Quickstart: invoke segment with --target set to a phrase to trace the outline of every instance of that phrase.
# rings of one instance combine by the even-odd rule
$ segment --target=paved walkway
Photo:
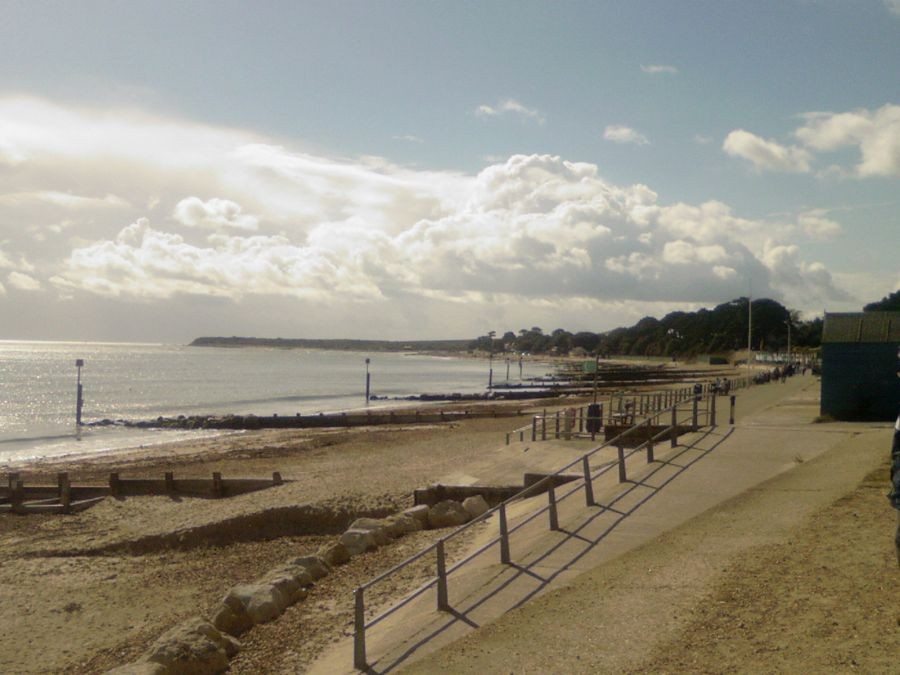
[[[628,482],[619,483],[614,469],[594,481],[594,497],[599,506],[587,507],[580,481],[558,489],[558,498],[568,491],[577,490],[559,503],[559,531],[550,531],[547,513],[532,520],[511,535],[511,565],[500,565],[497,544],[449,577],[450,612],[436,612],[435,590],[430,590],[367,632],[367,653],[372,672],[382,673],[412,666],[412,670],[429,671],[428,655],[551,590],[568,588],[578,576],[655,539],[695,517],[761,485],[776,476],[809,463],[822,454],[846,444],[865,431],[884,432],[879,428],[848,424],[811,424],[818,413],[818,380],[808,376],[739,391],[735,426],[727,425],[727,409],[719,416],[722,426],[681,437],[677,448],[657,444],[655,462],[647,464],[645,452],[635,453],[628,461]],[[353,641],[346,640],[324,655],[312,668],[313,673],[352,672]],[[545,494],[517,504],[508,511],[511,529],[548,500]],[[486,525],[477,544],[497,536],[496,517]],[[558,460],[573,451],[549,445],[542,452]],[[878,456],[870,452],[859,466],[860,479]],[[614,449],[592,461],[594,468],[613,459]],[[463,469],[477,477],[486,467],[467,467]],[[530,452],[542,453],[540,444],[531,444]],[[513,448],[497,458],[525,450]],[[548,460],[535,456],[537,464]]]

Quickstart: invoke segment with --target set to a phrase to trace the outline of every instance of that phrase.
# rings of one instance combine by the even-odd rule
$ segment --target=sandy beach
[[[69,470],[72,482],[104,482],[113,469],[128,477],[160,477],[165,470],[182,477],[208,477],[214,470],[231,477],[267,477],[277,470],[288,482],[281,486],[224,500],[153,497],[110,499],[79,515],[0,517],[0,595],[5,607],[0,634],[0,671],[24,673],[98,673],[136,658],[166,629],[190,616],[208,613],[231,585],[252,580],[290,557],[313,551],[339,531],[322,513],[334,514],[334,520],[361,513],[386,514],[412,505],[411,490],[456,474],[477,473],[502,452],[505,432],[525,423],[528,418],[486,418],[425,427],[384,427],[347,430],[252,432],[95,460],[31,467],[25,473]],[[830,671],[891,672],[900,636],[900,619],[889,590],[898,573],[889,540],[895,517],[886,500],[887,429],[863,435],[869,447],[850,468],[842,455],[798,464],[778,479],[799,484],[751,491],[582,576],[565,589],[552,592],[411,667],[415,672],[667,672]],[[352,589],[440,536],[425,530],[353,559],[316,584],[307,599],[241,637],[242,648],[229,673],[304,672],[326,651],[352,634]],[[589,608],[615,649],[603,651],[562,618]],[[399,597],[433,573],[424,562],[379,590],[375,605]],[[810,472],[827,475],[830,487],[812,501],[771,498],[812,480]],[[649,567],[668,570],[664,589],[639,583],[639,570]],[[557,626],[550,641],[566,648],[548,661],[546,626]],[[786,395],[782,385],[766,385],[773,405]],[[762,540],[750,536],[767,522],[769,536]],[[813,387],[813,377],[806,378],[786,388]],[[655,637],[637,640],[631,631]],[[247,525],[267,521],[265,529]]]

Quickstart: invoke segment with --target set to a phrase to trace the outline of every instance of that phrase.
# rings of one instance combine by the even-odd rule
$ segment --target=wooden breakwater
[[[259,416],[255,415],[197,416],[161,417],[152,420],[135,421],[129,420],[103,420],[88,424],[92,426],[121,426],[139,428],[239,430],[324,428],[333,427],[353,427],[404,424],[432,424],[478,418],[514,417],[525,415],[521,410],[481,407],[470,410],[422,410],[366,411],[362,412],[308,415],[283,415]]]
[[[166,472],[161,479],[145,478],[122,478],[118,472],[110,472],[108,484],[72,485],[67,472],[59,472],[54,485],[47,477],[34,476],[28,486],[20,473],[8,473],[6,486],[0,485],[0,513],[9,512],[18,514],[41,513],[70,513],[86,509],[107,497],[149,496],[189,497],[214,499],[231,497],[280,485],[286,482],[278,472],[274,472],[271,479],[249,478],[223,478],[220,472],[213,472],[211,478],[175,478],[173,472]]]

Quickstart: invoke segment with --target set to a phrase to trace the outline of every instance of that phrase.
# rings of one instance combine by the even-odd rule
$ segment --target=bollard
[[[532,430],[531,439],[534,443],[537,439],[537,416],[533,416],[532,423]]]
[[[223,488],[222,477],[221,472],[212,472],[212,491],[214,497],[223,497]]]
[[[618,468],[619,482],[622,483],[627,481],[626,469],[625,464],[624,447],[620,444],[617,445],[618,463]]]
[[[443,538],[436,543],[437,598],[437,607],[438,611],[448,611],[450,608],[448,597],[446,564]]]
[[[109,479],[109,486],[110,494],[115,497],[119,495],[121,488],[119,476],[119,472],[111,472]]]
[[[710,418],[710,426],[715,427],[716,425],[716,402],[717,396],[713,395],[710,399],[710,404],[709,402],[710,410],[709,416]]]
[[[734,426],[735,422],[735,408],[736,396],[731,394],[730,399],[730,411],[729,424]]]
[[[559,441],[560,435],[560,412],[558,409],[555,413],[555,439]]]
[[[175,488],[174,476],[173,472],[165,472],[165,490],[167,494],[172,494],[176,491]]]
[[[549,479],[548,495],[549,511],[549,517],[550,529],[553,531],[559,531],[559,527],[557,505],[555,491],[555,487],[552,479]]]
[[[280,472],[275,471],[277,472],[273,472],[272,476],[273,486],[278,486],[283,484],[283,480],[281,475]]]
[[[69,480],[68,473],[63,472],[58,476],[60,492],[60,499],[64,513],[69,513],[71,506],[71,486]]]
[[[364,591],[362,587],[357,587],[354,592],[355,600],[354,633],[354,667],[358,670],[364,671],[368,670],[368,665],[366,661],[365,627],[364,604]]]
[[[653,436],[654,434],[652,424],[651,425],[652,418],[647,418],[647,464],[654,462],[654,455]]]
[[[544,409],[543,414],[541,418],[542,420],[542,427],[541,440],[547,440],[547,416],[546,409]]]
[[[509,536],[506,512],[506,506],[505,502],[502,502],[499,507],[499,520],[500,540],[501,562],[503,564],[510,564],[511,560],[509,542]]]
[[[11,490],[14,488],[19,480],[20,476],[19,472],[12,472],[8,474],[8,486]]]
[[[698,430],[698,410],[699,396],[694,396],[692,403],[692,431],[695,432]]]

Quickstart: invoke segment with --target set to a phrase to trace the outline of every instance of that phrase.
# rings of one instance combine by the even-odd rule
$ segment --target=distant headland
[[[374,352],[448,352],[453,353],[466,352],[470,347],[472,340],[426,340],[402,341],[347,339],[296,339],[241,337],[199,337],[192,341],[189,346],[198,347],[243,348],[249,347],[291,349],[313,349]]]

